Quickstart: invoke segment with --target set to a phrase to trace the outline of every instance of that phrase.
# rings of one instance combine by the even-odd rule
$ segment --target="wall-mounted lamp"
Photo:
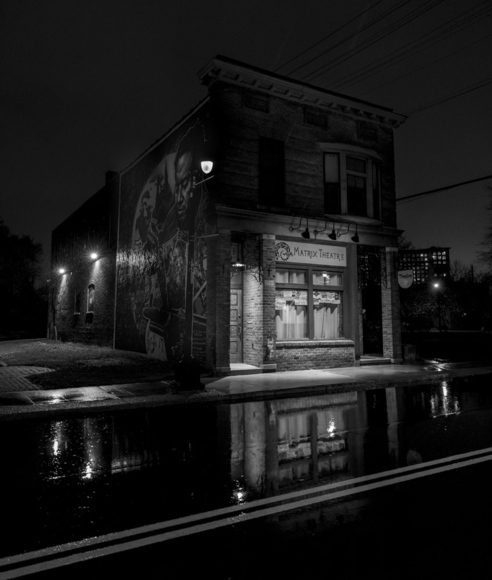
[[[347,230],[342,232],[342,223],[337,232],[335,229],[335,222],[333,222],[332,232],[327,236],[332,240],[336,240],[343,235],[349,234],[351,226],[354,225],[356,230],[355,234],[351,238],[355,243],[359,243],[358,226],[356,222],[349,222],[348,225]]]
[[[213,167],[213,161],[209,160],[202,160],[200,164],[202,172],[205,174],[209,174],[212,171]]]
[[[246,264],[239,261],[238,261],[231,264],[231,268],[233,269],[235,273],[242,272],[244,272],[246,269]]]
[[[334,221],[333,223],[332,231],[328,236],[329,238],[333,240],[336,240],[337,238],[336,231],[335,233]]]
[[[305,217],[307,225],[305,231],[301,234],[303,238],[308,239],[310,239],[309,224],[308,218],[304,216],[301,216],[298,227],[290,226],[289,227],[289,231],[293,231],[298,230],[301,228],[302,221]]]
[[[213,167],[213,161],[206,159],[208,160],[202,160],[200,163],[200,167],[202,171],[205,175],[207,175],[212,171]],[[193,187],[195,187],[213,178],[214,177],[213,175],[209,175],[209,176],[197,182],[195,176],[193,176]]]
[[[351,238],[355,243],[359,243],[358,228],[357,224],[355,223],[356,230],[355,235]]]
[[[309,224],[308,218],[306,218],[307,222],[307,225],[305,231],[301,234],[304,239],[310,239]]]
[[[236,260],[231,264],[231,268],[234,274],[236,273],[243,272],[246,270],[246,264],[241,258],[241,254],[242,242],[238,241],[236,244]]]

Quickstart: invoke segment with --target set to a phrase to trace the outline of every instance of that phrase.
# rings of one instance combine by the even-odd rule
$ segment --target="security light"
[[[208,174],[212,171],[213,167],[213,162],[209,160],[205,160],[201,161],[201,170],[202,170],[204,174]]]

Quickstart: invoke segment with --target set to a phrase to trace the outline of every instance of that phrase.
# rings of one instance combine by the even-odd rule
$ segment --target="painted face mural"
[[[187,309],[193,309],[193,352],[200,355],[200,337],[205,335],[206,298],[206,246],[202,237],[205,232],[205,213],[207,202],[207,190],[203,185],[195,186],[194,171],[197,164],[196,151],[203,136],[203,126],[196,119],[175,138],[164,141],[122,176],[119,242],[117,268],[116,348],[140,351],[164,360],[179,356],[184,338],[184,325]],[[192,303],[186,305],[187,285],[192,287]],[[193,256],[189,256],[190,237],[194,237]]]

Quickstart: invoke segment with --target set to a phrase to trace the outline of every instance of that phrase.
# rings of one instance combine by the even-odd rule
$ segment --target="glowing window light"
[[[329,425],[328,426],[327,431],[330,437],[334,437],[335,435],[336,428],[334,419],[330,419]]]

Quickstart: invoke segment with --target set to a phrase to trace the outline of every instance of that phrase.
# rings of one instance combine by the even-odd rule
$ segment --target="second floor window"
[[[260,137],[259,144],[259,190],[258,203],[264,206],[283,207],[285,195],[285,172],[284,149],[284,142],[280,140],[264,137]]]
[[[379,161],[375,155],[364,154],[364,150],[354,147],[338,151],[332,150],[325,150],[324,157],[324,208],[326,214],[360,216],[381,220],[381,173]]]

